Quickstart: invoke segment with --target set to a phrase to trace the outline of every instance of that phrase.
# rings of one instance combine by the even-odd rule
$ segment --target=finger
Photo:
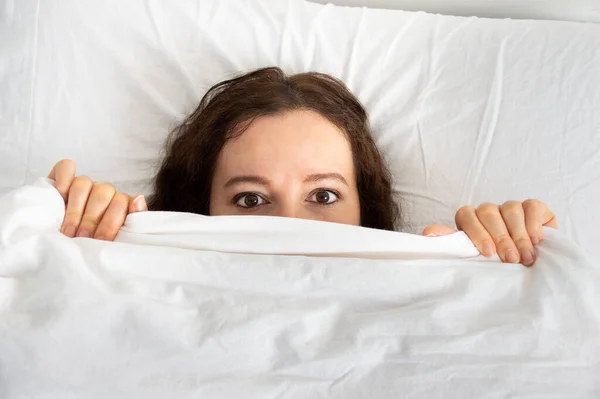
[[[508,231],[499,209],[499,206],[494,204],[486,203],[477,208],[476,213],[479,220],[491,237],[495,244],[498,254],[503,262],[510,263],[517,263],[521,260],[515,244],[512,239]]]
[[[93,181],[85,176],[79,176],[74,179],[69,190],[65,215],[61,228],[61,232],[70,238],[74,237],[81,222],[88,198],[93,187]]]
[[[492,238],[488,232],[481,223],[477,217],[475,208],[469,206],[465,206],[460,208],[456,214],[455,221],[458,229],[464,231],[483,256],[490,257],[496,253],[496,247]]]
[[[545,204],[537,200],[531,199],[524,201],[522,206],[525,213],[526,228],[533,244],[536,245],[543,240],[543,231],[542,226],[549,226],[558,229],[558,224],[555,215],[551,212],[549,210]]]
[[[82,219],[76,235],[78,237],[94,237],[95,232],[103,216],[110,204],[116,192],[115,188],[111,184],[105,183],[95,183],[88,199]]]
[[[430,237],[441,236],[452,234],[458,231],[458,230],[451,228],[452,227],[441,225],[435,224],[429,226],[425,228],[422,234],[424,236]]]
[[[522,203],[515,201],[509,201],[500,206],[500,212],[504,221],[504,223],[519,253],[521,263],[526,266],[532,266],[536,258],[534,249],[528,232],[526,227],[525,218],[525,214]]]
[[[130,201],[128,209],[128,212],[131,213],[141,212],[148,211],[148,207],[144,197],[143,195],[137,195]]]
[[[94,238],[102,240],[113,241],[124,223],[128,213],[128,208],[130,201],[130,197],[123,193],[118,192],[113,197],[111,201],[95,231]]]
[[[55,180],[55,187],[59,192],[63,198],[66,203],[70,187],[75,177],[76,169],[75,164],[72,160],[68,159],[63,159],[55,164],[53,168],[48,176],[48,178]]]

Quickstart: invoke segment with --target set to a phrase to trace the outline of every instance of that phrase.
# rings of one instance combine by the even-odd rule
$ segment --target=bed
[[[299,397],[450,397],[597,397],[600,393],[600,316],[594,304],[599,301],[600,228],[600,25],[592,23],[455,17],[416,12],[323,5],[297,0],[106,1],[6,1],[0,14],[0,79],[0,238],[0,397],[34,397]],[[295,221],[274,221],[247,246],[226,246],[212,236],[231,238],[248,227],[242,219],[214,221],[195,215],[131,215],[116,242],[107,244],[85,239],[67,240],[55,231],[64,209],[44,178],[57,159],[72,158],[82,173],[127,192],[148,194],[166,135],[190,112],[210,85],[241,72],[274,64],[291,73],[314,69],[342,78],[369,110],[375,139],[394,175],[394,189],[405,210],[401,231],[385,238],[355,230],[332,231],[320,248],[312,235],[324,227]],[[459,206],[539,198],[556,214],[561,231],[547,231],[547,242],[539,250],[541,263],[531,270],[478,257],[464,234],[432,239],[413,236],[431,223],[454,225],[454,215]]]

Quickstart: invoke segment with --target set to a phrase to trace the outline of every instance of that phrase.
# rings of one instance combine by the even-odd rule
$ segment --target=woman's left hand
[[[483,256],[490,257],[497,253],[503,262],[512,263],[521,263],[526,266],[530,266],[534,264],[536,257],[534,248],[543,238],[542,226],[558,228],[555,216],[544,203],[534,199],[530,199],[523,202],[509,201],[500,206],[495,204],[485,203],[476,208],[469,206],[463,206],[456,213],[455,220],[457,228],[465,232]],[[439,236],[451,234],[458,231],[447,226],[437,225],[431,225],[424,230],[423,235],[428,236]]]

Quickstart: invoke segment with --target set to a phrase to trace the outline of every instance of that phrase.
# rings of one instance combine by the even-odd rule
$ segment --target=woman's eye
[[[266,202],[260,195],[253,193],[247,193],[249,194],[244,194],[236,198],[236,205],[237,205],[243,208],[253,208],[262,205]]]
[[[339,200],[339,195],[331,190],[320,190],[312,194],[309,201],[317,203],[321,205],[331,205]]]

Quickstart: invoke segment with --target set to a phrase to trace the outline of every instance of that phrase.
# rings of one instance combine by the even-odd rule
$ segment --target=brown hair
[[[227,140],[243,133],[252,121],[259,116],[278,114],[292,110],[309,110],[319,113],[344,132],[352,149],[360,206],[361,226],[393,231],[401,210],[393,198],[390,174],[371,136],[367,114],[363,106],[341,81],[325,74],[312,72],[288,76],[279,68],[271,67],[254,71],[230,80],[218,83],[205,94],[196,110],[177,128],[171,133],[166,143],[166,154],[154,181],[154,194],[150,196],[148,203],[150,210],[189,212],[208,215],[212,179],[219,154]]]

